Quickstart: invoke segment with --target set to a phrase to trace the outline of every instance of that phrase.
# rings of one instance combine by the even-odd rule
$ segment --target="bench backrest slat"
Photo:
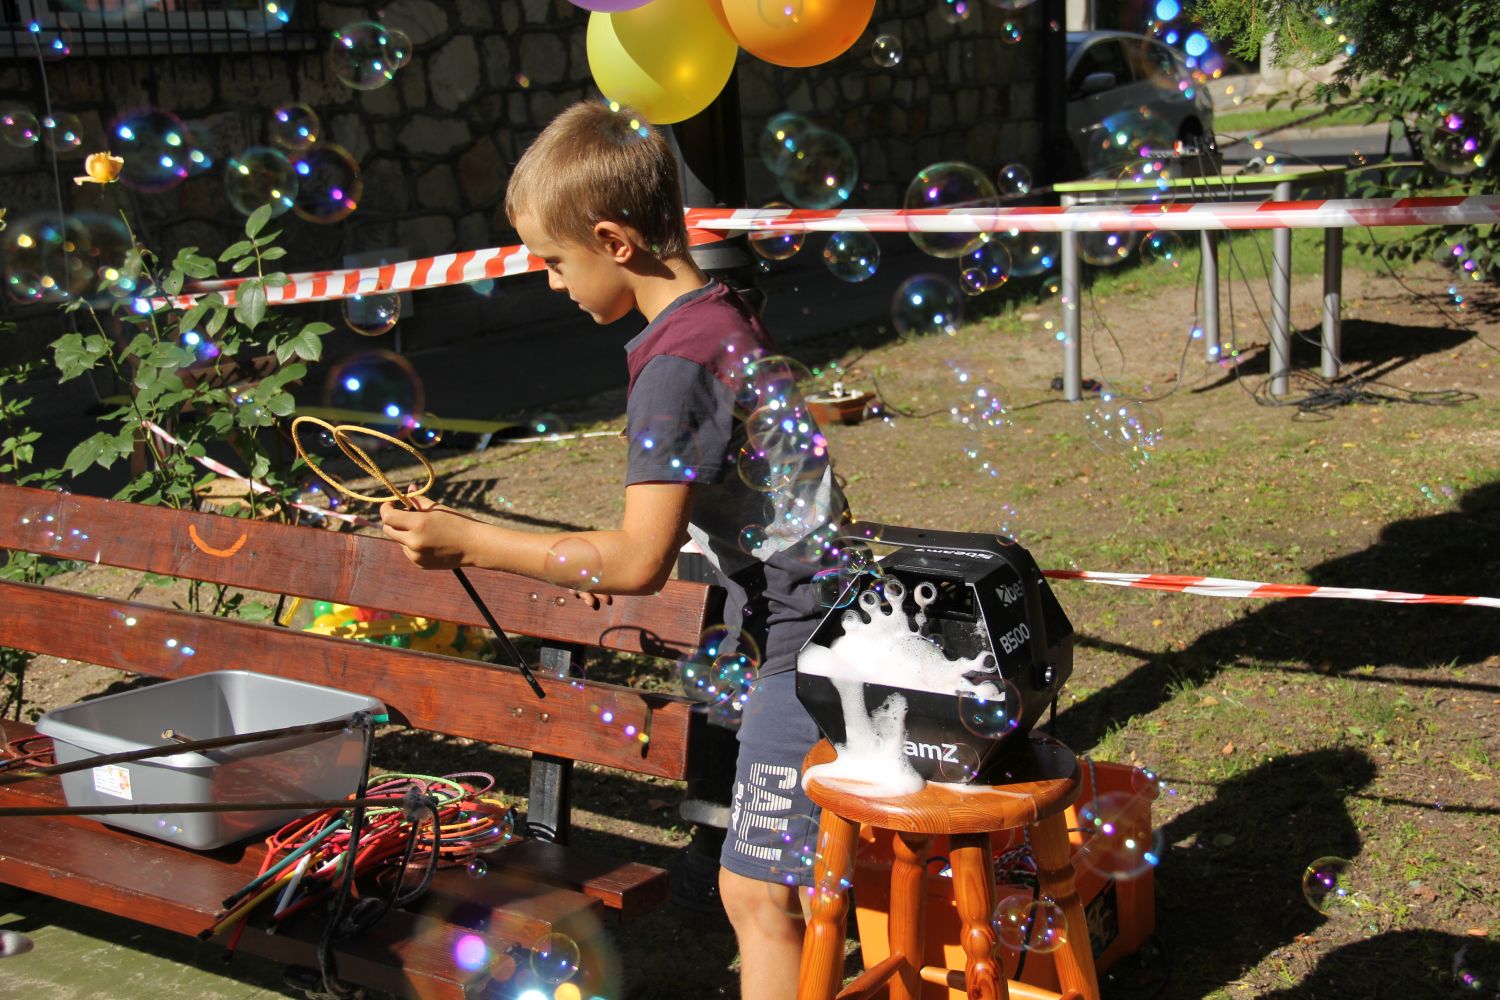
[[[690,732],[703,722],[681,698],[658,697],[613,685],[542,677],[547,697],[539,700],[514,668],[291,631],[284,628],[87,595],[56,588],[0,581],[0,644],[166,678],[182,677],[214,670],[246,669],[379,697],[391,710],[395,720],[413,727],[676,779],[687,776]],[[229,526],[244,522],[213,518]]]
[[[270,592],[288,594],[479,626],[485,622],[452,573],[423,570],[413,565],[395,542],[382,538],[106,500],[80,495],[0,485],[0,547]],[[465,572],[498,622],[509,632],[560,642],[666,657],[680,657],[695,649],[706,626],[718,615],[721,591],[695,582],[671,581],[653,597],[618,597],[595,611],[567,591],[508,573],[472,569]]]

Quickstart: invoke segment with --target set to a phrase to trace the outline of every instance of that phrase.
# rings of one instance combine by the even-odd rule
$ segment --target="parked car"
[[[1066,123],[1084,174],[1096,174],[1115,169],[1134,158],[1131,148],[1173,149],[1179,143],[1181,152],[1213,154],[1213,101],[1208,87],[1194,73],[1183,54],[1155,38],[1112,31],[1067,33],[1067,92]]]

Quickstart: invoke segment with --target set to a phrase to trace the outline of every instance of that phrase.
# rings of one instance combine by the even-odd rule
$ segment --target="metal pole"
[[[1340,369],[1341,331],[1341,305],[1343,228],[1324,229],[1323,302],[1321,348],[1321,374],[1330,380],[1339,376]],[[1344,197],[1345,177],[1341,174],[1330,180],[1330,197],[1337,199]]]
[[[1078,307],[1081,291],[1081,273],[1077,232],[1070,230],[1061,233],[1061,284],[1064,369],[1063,379],[1065,399],[1070,402],[1081,400],[1081,315]],[[1064,195],[1061,200],[1065,207],[1075,200]]]
[[[1201,232],[1202,284],[1203,307],[1202,327],[1205,344],[1205,360],[1209,362],[1218,361],[1221,351],[1221,338],[1219,306],[1218,237],[1215,231],[1205,230]]]
[[[1289,390],[1290,345],[1291,247],[1292,240],[1290,228],[1273,229],[1273,244],[1271,284],[1272,302],[1272,325],[1269,362],[1272,396],[1284,396]],[[1290,201],[1291,193],[1290,182],[1280,182],[1273,188],[1273,200],[1280,202]]]

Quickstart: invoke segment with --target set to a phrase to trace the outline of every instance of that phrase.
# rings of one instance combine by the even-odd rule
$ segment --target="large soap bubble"
[[[950,161],[930,165],[918,173],[909,184],[903,203],[906,209],[938,209],[964,207],[993,208],[998,205],[998,196],[994,185],[978,168],[966,163]],[[984,234],[975,232],[959,233],[930,233],[913,231],[910,235],[916,245],[929,255],[945,258],[957,257],[975,248],[984,238]]]

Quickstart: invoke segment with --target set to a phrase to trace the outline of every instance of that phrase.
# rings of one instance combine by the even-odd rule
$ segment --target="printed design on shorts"
[[[796,768],[755,762],[751,767],[748,782],[737,782],[729,825],[734,835],[734,847],[737,852],[764,861],[777,861],[782,854],[778,836],[776,845],[751,843],[753,830],[769,830],[781,835],[787,828],[787,812],[792,808],[793,798],[777,793],[794,788],[799,775]]]

